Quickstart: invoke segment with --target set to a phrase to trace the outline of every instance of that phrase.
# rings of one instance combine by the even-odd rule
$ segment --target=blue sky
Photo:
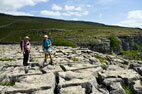
[[[10,0],[0,0],[0,12],[2,13],[6,13],[14,15],[23,15],[34,16],[51,18],[69,20],[84,21],[88,21],[102,23],[110,25],[117,25],[131,27],[142,27],[142,0]]]

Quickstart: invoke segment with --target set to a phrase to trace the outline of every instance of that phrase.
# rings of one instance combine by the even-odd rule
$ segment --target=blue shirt
[[[51,41],[49,40],[43,40],[44,49],[50,49],[52,47],[48,47],[49,45],[50,43],[51,45]]]

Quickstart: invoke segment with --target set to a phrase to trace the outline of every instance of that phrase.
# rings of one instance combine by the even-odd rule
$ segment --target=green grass
[[[40,65],[39,70],[42,71],[43,69],[42,65],[41,67]]]
[[[48,18],[32,17],[20,16],[16,16],[4,15],[0,14],[0,26],[14,22],[15,23],[5,28],[0,28],[0,41],[16,41],[18,42],[24,38],[24,36],[29,35],[31,39],[31,41],[41,41],[43,40],[43,36],[44,34],[48,34],[50,39],[54,42],[58,39],[64,39],[64,40],[72,42],[70,45],[73,45],[73,43],[79,42],[95,39],[96,35],[98,40],[100,36],[101,37],[106,37],[112,34],[119,35],[126,35],[135,34],[135,32],[142,32],[142,29],[136,28],[130,28],[115,26],[111,26],[98,23],[91,22],[75,21],[69,21],[52,19]],[[43,32],[45,31],[52,31],[50,32]],[[53,32],[55,31],[62,31],[60,32]],[[16,22],[14,21],[18,21]]]
[[[125,94],[133,94],[133,93],[129,86],[124,86],[123,89],[125,90]]]
[[[130,51],[131,50],[123,51],[125,50],[121,50],[121,52],[123,55],[125,57],[132,60],[142,60],[142,58],[140,57],[138,57],[138,51],[134,50]]]
[[[107,65],[108,60],[107,59],[102,57],[98,55],[96,55],[95,58],[100,60],[100,61],[104,68],[105,68],[109,67]]]
[[[75,57],[71,59],[74,61],[75,63],[75,61],[79,61],[77,57],[76,59]]]
[[[53,45],[60,46],[66,46],[75,47],[76,46],[75,43],[74,43],[71,41],[66,40],[59,38],[61,39],[55,39],[53,43]]]
[[[17,81],[7,81],[3,82],[0,82],[0,85],[3,86],[14,86]]]
[[[2,70],[0,73],[0,74],[4,74],[2,73],[6,72],[6,70]]]
[[[14,59],[9,58],[3,57],[5,58],[0,58],[0,61],[17,61]]]

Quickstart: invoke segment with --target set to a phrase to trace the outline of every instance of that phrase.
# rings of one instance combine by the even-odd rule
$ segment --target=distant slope
[[[112,33],[119,35],[124,34],[133,34],[136,32],[142,32],[142,30],[138,28],[130,28],[115,26],[111,26],[98,23],[91,22],[77,21],[70,21],[60,20],[48,18],[35,17],[21,16],[15,16],[3,14],[0,14],[0,41],[18,41],[22,39],[25,35],[30,35],[31,39],[31,40],[35,41],[42,40],[42,36],[45,34],[51,35],[49,36],[52,38],[64,38],[69,39],[75,41],[87,40],[89,38],[93,38],[96,36],[107,36],[111,34]],[[59,30],[64,32],[44,32],[47,31],[53,31],[55,30]]]

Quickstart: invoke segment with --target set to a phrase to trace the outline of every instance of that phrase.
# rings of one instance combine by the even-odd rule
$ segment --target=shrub
[[[62,39],[58,38],[60,39],[55,39],[53,43],[53,45],[60,46],[64,46],[75,47],[76,46],[75,43],[74,43],[71,41],[66,40]]]
[[[86,44],[88,45],[86,46],[96,46],[97,43],[98,45],[98,41],[95,39],[89,39]]]
[[[135,43],[133,47],[133,50],[138,51],[139,49],[139,45]]]
[[[114,49],[115,47],[116,49],[119,44],[119,42],[116,36],[114,35],[110,35],[109,37],[110,41],[110,46]]]
[[[126,57],[130,59],[133,59],[138,60],[136,59],[140,60],[142,58],[138,58],[138,51],[132,50],[133,51],[127,50],[128,51],[121,50],[121,53]]]

